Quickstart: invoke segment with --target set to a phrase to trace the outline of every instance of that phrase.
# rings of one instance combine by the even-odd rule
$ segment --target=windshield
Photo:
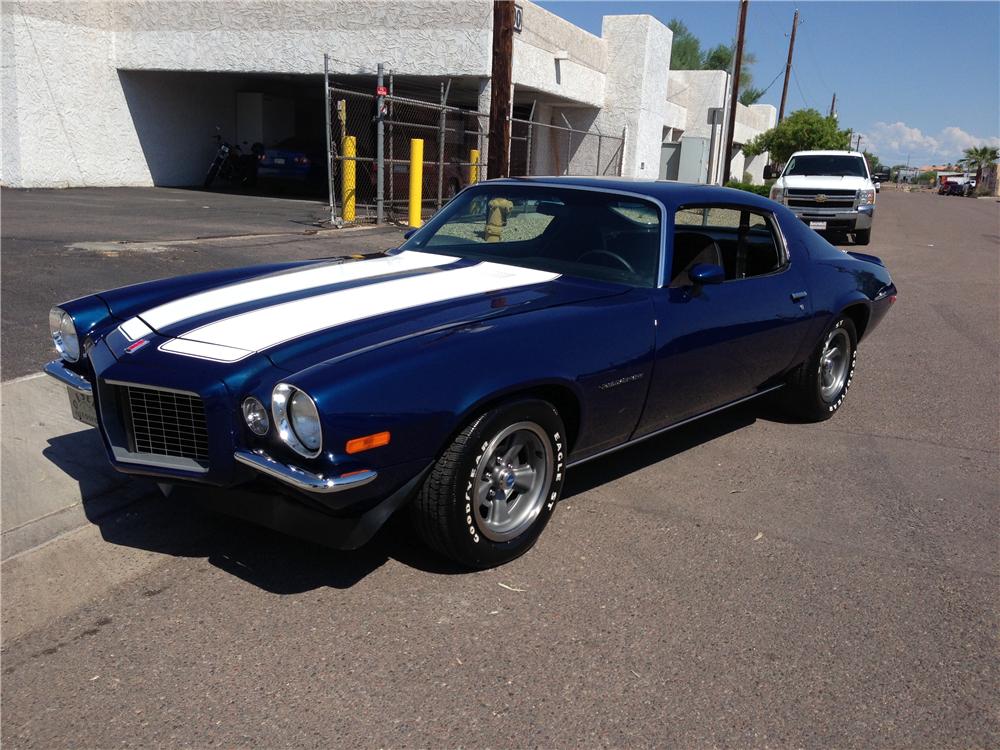
[[[791,158],[782,176],[790,176],[794,175],[805,176],[812,175],[864,177],[868,176],[864,161],[861,157],[844,155],[799,155]]]
[[[640,198],[591,190],[538,186],[485,183],[462,192],[401,247],[407,250],[422,250],[469,259],[497,262],[591,279],[648,287],[655,287],[658,276],[661,243],[659,206]]]

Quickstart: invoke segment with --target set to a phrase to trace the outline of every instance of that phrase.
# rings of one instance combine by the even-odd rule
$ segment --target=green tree
[[[805,150],[827,149],[834,150],[848,150],[851,136],[849,130],[839,130],[836,118],[824,116],[814,109],[796,110],[775,127],[758,135],[743,146],[743,154],[752,157],[768,151],[772,160],[778,163],[786,162],[795,151]]]
[[[735,52],[735,43],[727,45],[720,44],[710,50],[705,56],[702,66],[703,70],[721,70],[728,71],[732,65]],[[748,67],[756,63],[756,56],[749,52],[744,52],[740,70],[740,88],[742,92],[752,88],[753,76]]]
[[[1000,151],[998,148],[984,145],[964,149],[964,156],[962,160],[969,170],[976,169],[976,182],[977,186],[981,185],[983,169],[997,162],[1000,158]]]
[[[743,89],[739,96],[738,101],[745,106],[749,106],[756,103],[761,99],[765,92],[764,90],[752,87],[748,87]]]
[[[671,70],[696,70],[701,69],[704,61],[704,56],[701,49],[700,40],[689,31],[685,24],[678,19],[674,18],[669,21],[667,25],[673,33],[670,64]]]

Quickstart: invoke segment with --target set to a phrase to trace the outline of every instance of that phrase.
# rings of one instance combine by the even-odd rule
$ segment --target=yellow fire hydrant
[[[500,242],[503,228],[506,225],[508,216],[513,207],[513,203],[509,200],[500,198],[495,198],[490,201],[488,205],[487,222],[485,230],[485,242]]]

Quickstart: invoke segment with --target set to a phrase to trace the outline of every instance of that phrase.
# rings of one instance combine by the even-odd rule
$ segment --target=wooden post
[[[778,117],[778,123],[782,122],[784,115],[789,81],[792,63],[792,59],[799,14],[798,8],[794,12],[792,28],[790,36],[784,81]]]
[[[515,10],[513,0],[494,0],[493,11],[493,38],[490,117],[489,132],[489,148],[487,164],[487,178],[505,177],[509,175],[510,110],[511,100],[513,36]]]
[[[723,185],[730,180],[731,162],[731,153],[734,136],[736,113],[737,109],[740,74],[743,53],[746,19],[749,0],[741,0],[737,43],[734,62],[728,129],[723,154]]]

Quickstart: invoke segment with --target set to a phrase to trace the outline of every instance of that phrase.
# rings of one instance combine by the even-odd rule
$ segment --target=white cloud
[[[909,155],[911,165],[936,161],[952,161],[959,158],[965,148],[982,145],[1000,145],[1000,137],[982,137],[971,134],[956,126],[947,126],[935,135],[925,134],[918,128],[911,127],[902,122],[898,121],[893,123],[878,122],[869,130],[862,133],[862,148],[876,154],[885,163],[894,163],[905,160]]]

